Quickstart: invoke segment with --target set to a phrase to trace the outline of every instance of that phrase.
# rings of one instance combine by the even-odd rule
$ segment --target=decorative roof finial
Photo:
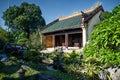
[[[89,16],[87,14],[82,11],[81,10],[82,16],[82,17],[87,18]]]

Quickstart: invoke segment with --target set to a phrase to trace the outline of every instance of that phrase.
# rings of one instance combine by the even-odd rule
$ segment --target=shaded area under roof
[[[54,32],[62,30],[72,29],[80,27],[80,26],[82,22],[82,16],[80,15],[78,16],[77,16],[67,19],[55,22],[55,23],[49,26],[42,31],[42,33],[47,33]]]

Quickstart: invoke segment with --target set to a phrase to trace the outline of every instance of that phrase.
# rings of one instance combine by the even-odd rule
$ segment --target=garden
[[[40,50],[45,49],[44,40],[44,36],[42,36],[41,31],[41,26],[45,26],[45,21],[42,16],[38,16],[42,14],[40,9],[36,5],[25,3],[23,3],[19,6],[17,6],[11,7],[4,12],[3,17],[4,20],[6,25],[11,26],[9,32],[1,28],[0,29],[0,80],[19,80],[17,79],[24,80],[120,80],[120,5],[116,6],[112,11],[113,12],[103,12],[103,13],[100,17],[102,21],[98,24],[95,27],[89,38],[89,44],[87,44],[81,52],[73,51],[69,53],[60,52],[57,50],[53,51],[55,52],[42,53]],[[27,9],[33,7],[36,13],[29,9]],[[7,45],[9,44],[10,45],[6,47],[6,43]],[[9,17],[13,17],[10,20]],[[13,13],[10,12],[12,11]],[[7,22],[9,21],[10,23]],[[39,28],[37,27],[40,26]]]

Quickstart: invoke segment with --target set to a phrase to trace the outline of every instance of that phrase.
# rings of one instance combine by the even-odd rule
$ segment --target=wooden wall
[[[53,41],[52,36],[46,36],[46,47],[53,47]]]

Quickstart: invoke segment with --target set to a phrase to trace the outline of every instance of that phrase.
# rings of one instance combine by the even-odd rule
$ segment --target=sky
[[[60,17],[61,16],[67,16],[74,13],[74,12],[78,12],[88,9],[96,4],[96,2],[101,2],[103,7],[105,11],[112,11],[112,9],[116,6],[120,4],[120,0],[0,0],[0,26],[5,29],[7,29],[7,28],[4,24],[4,20],[2,18],[4,10],[5,12],[8,7],[9,9],[9,6],[14,6],[14,5],[18,6],[23,2],[28,2],[30,4],[35,4],[40,7],[41,11],[42,11],[42,15],[44,18],[46,22],[46,24],[47,24]]]

